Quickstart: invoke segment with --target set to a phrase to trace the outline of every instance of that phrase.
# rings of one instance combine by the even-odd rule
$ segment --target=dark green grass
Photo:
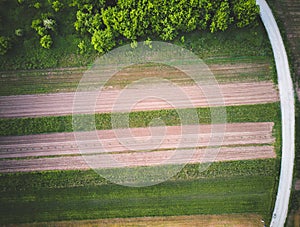
[[[80,40],[79,36],[75,34],[75,29],[69,24],[70,20],[74,20],[75,13],[71,11],[64,15],[69,18],[66,22],[62,17],[58,22],[60,25],[58,35],[54,35],[54,45],[50,50],[46,50],[41,47],[37,36],[30,27],[28,33],[24,40],[20,39],[17,44],[10,50],[8,54],[4,56],[0,56],[0,69],[5,70],[28,69],[40,69],[60,67],[64,67],[85,66],[93,62],[93,60],[97,55],[95,51],[91,51],[83,56],[78,53],[77,46]],[[209,33],[211,32],[198,31],[181,35],[185,37],[185,42],[181,43],[180,38],[174,41],[175,44],[183,46],[192,51],[204,60],[217,57],[221,59],[224,57],[239,58],[245,56],[250,56],[254,59],[260,56],[268,56],[272,57],[272,53],[268,39],[260,21],[257,26],[253,26],[240,29],[235,28],[231,28],[223,32]],[[30,24],[31,20],[26,22]],[[68,28],[66,32],[64,28]]]
[[[221,59],[225,56],[229,56],[235,58],[245,56],[272,56],[272,52],[268,37],[260,20],[257,25],[240,29],[230,28],[224,32],[211,33],[207,32],[194,32],[187,35],[185,34],[181,34],[185,37],[185,41],[182,45],[178,39],[173,43],[183,46],[192,51],[196,54],[201,58],[206,60],[206,59],[219,57]]]
[[[16,196],[3,195],[1,198],[1,223],[8,223],[67,220],[102,218],[125,217],[160,216],[179,215],[206,214],[239,213],[258,213],[265,216],[269,211],[270,203],[273,181],[272,177],[252,177],[248,177],[192,181],[165,183],[161,185],[142,189],[129,188],[113,185],[109,185],[93,187],[85,187],[62,189],[51,189],[41,190],[34,193],[21,192]]]
[[[121,217],[154,216],[201,214],[242,213],[246,212],[262,214],[265,218],[269,216],[276,176],[276,160],[269,159],[267,160],[241,161],[224,163],[214,163],[204,172],[199,172],[199,164],[188,165],[172,179],[164,183],[154,186],[143,188],[132,188],[111,184],[92,171],[56,171],[37,173],[27,173],[5,174],[0,175],[0,193],[1,197],[0,218],[2,224],[7,223],[32,222],[66,220]],[[137,168],[135,173],[139,174]]]
[[[61,116],[57,117],[24,118],[8,119],[0,119],[0,136],[17,135],[23,135],[58,132],[69,132],[73,131],[72,122],[72,116]],[[239,106],[226,106],[227,118],[227,123],[240,122],[277,122],[280,118],[280,114],[279,103],[272,103],[268,104],[251,105]],[[166,125],[177,125],[181,123],[179,116],[176,110],[159,110],[155,111],[133,112],[129,114],[129,123],[130,127],[147,127],[151,121],[156,118],[159,118],[164,121]],[[112,128],[111,121],[111,114],[97,114],[95,116],[96,128],[99,130]],[[204,124],[211,123],[210,110],[209,108],[197,108],[199,123]],[[93,129],[92,124],[90,129]]]

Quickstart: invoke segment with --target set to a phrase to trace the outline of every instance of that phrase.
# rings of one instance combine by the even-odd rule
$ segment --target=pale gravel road
[[[17,117],[30,117],[53,116],[71,115],[73,111],[74,93],[55,93],[51,94],[28,95],[10,96],[4,96],[0,97],[0,118]],[[150,110],[171,109],[175,108],[170,104],[159,97],[163,97],[165,92],[167,97],[172,97],[172,100],[176,100],[176,108],[190,108],[191,104],[195,107],[205,107],[210,106],[207,101],[206,95],[202,93],[200,89],[196,86],[181,86],[180,89],[186,96],[185,98],[180,92],[175,92],[171,89],[159,89],[159,84],[155,86],[142,88],[144,94],[151,94],[152,97],[147,98],[137,103],[133,107],[130,111],[141,111]],[[253,82],[251,83],[243,83],[221,84],[219,87],[224,99],[224,105],[243,105],[275,102],[279,100],[278,93],[272,82]],[[118,101],[118,98],[123,90],[112,89],[110,90],[104,90],[98,98],[94,109],[96,113],[123,112],[128,112],[128,106],[131,106],[132,102],[137,95],[138,98],[141,94],[140,90],[134,90],[129,94],[132,96]],[[84,93],[83,105],[88,99],[92,100],[93,95],[88,93]],[[215,99],[217,103],[221,99],[216,91],[216,97],[209,97],[212,104]],[[81,108],[79,113],[85,113],[84,107]],[[112,109],[116,107],[117,105],[117,109]]]
[[[270,226],[275,227],[279,227],[284,226],[287,216],[290,196],[292,185],[295,150],[295,113],[293,84],[292,83],[287,55],[281,35],[275,19],[271,10],[265,0],[257,0],[257,3],[260,7],[261,13],[261,17],[266,29],[272,46],[274,55],[278,77],[278,83],[281,106],[282,124],[282,156],[280,178],[276,201]]]

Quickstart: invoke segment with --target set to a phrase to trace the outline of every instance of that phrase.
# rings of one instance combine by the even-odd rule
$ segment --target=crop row
[[[9,119],[0,119],[0,136],[19,135],[24,135],[59,132],[69,132],[73,131],[72,120],[72,116],[60,116],[56,117],[25,118]],[[277,122],[280,118],[279,107],[279,103],[271,103],[269,104],[237,106],[227,106],[226,111],[227,119],[220,119],[212,123],[222,123],[226,122],[230,123],[239,122]],[[177,110],[157,110],[154,111],[131,112],[129,115],[129,127],[147,127],[152,120],[159,117],[167,126],[178,125],[181,123]],[[111,121],[111,114],[96,114],[95,119],[96,129],[100,130],[112,128]],[[206,124],[211,123],[210,108],[198,108],[197,111],[200,124]],[[92,131],[95,127],[90,122],[80,121],[86,130],[86,124],[91,124],[90,127]],[[220,111],[224,111],[224,109],[216,109]],[[119,114],[121,118],[123,113]],[[76,128],[80,128],[78,124]]]

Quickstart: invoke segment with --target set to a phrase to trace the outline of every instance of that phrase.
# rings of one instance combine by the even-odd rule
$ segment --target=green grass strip
[[[276,160],[269,159],[265,160],[243,161],[221,163],[214,163],[204,172],[199,172],[199,164],[188,165],[176,176],[171,180],[154,186],[142,188],[125,187],[109,183],[92,171],[57,171],[33,173],[26,173],[4,174],[0,175],[1,188],[0,193],[0,220],[2,224],[9,223],[51,221],[85,219],[123,217],[155,216],[206,214],[237,213],[257,213],[267,217],[269,216],[276,176]]]
[[[46,188],[66,188],[86,186],[98,186],[100,185],[109,184],[109,182],[92,170],[85,170],[87,171],[77,170],[60,171],[29,172],[10,173],[0,174],[0,193],[24,191],[29,191],[40,190]],[[205,178],[214,178],[240,176],[249,176],[253,175],[258,176],[275,176],[277,167],[276,168],[277,162],[275,159],[265,159],[261,160],[245,160],[225,162],[214,162],[204,171],[200,171],[200,164],[188,164],[176,175],[170,181],[183,180],[193,180]],[[138,171],[143,168],[141,167],[127,168],[114,169],[113,173],[116,175],[119,170],[123,175],[124,171],[134,173],[133,178],[138,179],[145,180],[142,171]],[[160,166],[156,167],[148,167],[157,170],[157,176],[162,175],[162,171],[168,171],[169,166]],[[110,173],[109,168],[106,172],[106,176]]]
[[[1,224],[8,223],[51,221],[85,219],[127,217],[160,216],[204,214],[239,213],[257,213],[266,216],[269,212],[269,208],[271,200],[271,195],[274,178],[267,176],[248,176],[246,177],[238,177],[211,179],[205,179],[193,181],[173,182],[168,182],[155,186],[144,188],[132,188],[115,185],[106,185],[90,187],[81,187],[57,189],[48,189],[31,192],[21,192],[17,195],[2,195],[0,199],[1,203],[0,214]]]
[[[73,131],[72,124],[72,116],[61,116],[57,117],[24,118],[10,119],[0,119],[0,136],[17,135],[24,135],[45,133],[64,132],[69,132]],[[279,103],[270,103],[268,104],[236,106],[230,106],[226,107],[227,115],[227,123],[240,122],[272,122],[280,120],[280,114]],[[153,118],[159,118],[165,122],[165,124],[169,126],[174,125],[179,125],[181,122],[178,114],[176,110],[158,110],[154,111],[132,112],[129,116],[129,123],[130,127],[147,127]],[[112,129],[111,120],[111,114],[95,114],[96,128],[99,130],[108,129]],[[204,124],[211,123],[210,112],[210,108],[198,108],[197,110],[199,119],[199,123]]]

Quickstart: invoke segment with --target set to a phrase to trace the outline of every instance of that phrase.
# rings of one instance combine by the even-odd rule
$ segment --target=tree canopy
[[[104,53],[122,42],[131,42],[133,46],[140,40],[152,39],[170,41],[184,33],[199,30],[208,30],[212,32],[224,31],[230,27],[234,27],[241,28],[255,23],[259,13],[259,8],[256,4],[256,0],[63,0],[17,0],[19,8],[27,12],[23,13],[30,19],[29,29],[26,27],[19,26],[14,29],[14,36],[26,38],[26,35],[30,37],[30,31],[35,32],[36,36],[40,41],[41,46],[48,49],[55,43],[55,36],[64,32],[64,30],[74,32],[83,40],[77,43],[81,53],[89,49],[88,46],[92,46],[100,53]],[[1,45],[1,54],[5,54],[9,48],[8,39],[12,43],[21,40],[14,37],[9,37],[2,32],[0,27]],[[1,0],[0,4],[4,5],[5,0]],[[3,21],[0,15],[0,26]],[[64,23],[63,29],[59,23]],[[66,17],[65,15],[72,15],[72,17]],[[73,12],[68,14],[64,12]]]
[[[75,0],[78,10],[75,25],[76,30],[84,34],[90,35],[92,44],[96,50],[102,53],[113,48],[116,44],[118,40],[128,40],[134,43],[139,39],[143,38],[154,37],[167,41],[172,40],[177,37],[180,33],[189,32],[196,30],[205,30],[209,29],[211,32],[224,31],[231,25],[241,28],[252,24],[257,18],[259,12],[259,8],[256,4],[255,0],[118,0],[115,4],[110,5],[103,1],[97,1],[98,5],[91,4],[95,0]]]

